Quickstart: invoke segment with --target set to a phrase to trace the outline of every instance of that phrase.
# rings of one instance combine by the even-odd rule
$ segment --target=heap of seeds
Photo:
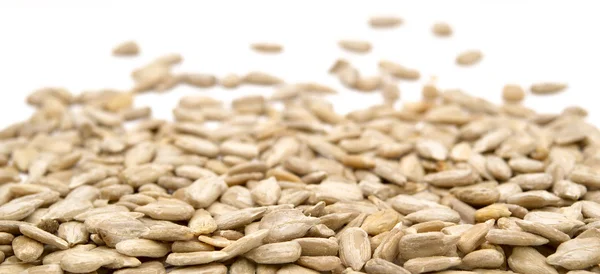
[[[341,115],[322,97],[337,91],[315,82],[289,84],[279,77],[257,71],[242,75],[231,74],[220,79],[210,74],[173,73],[170,68],[183,60],[181,56],[170,53],[131,73],[136,85],[128,92],[109,90],[73,94],[63,88],[43,88],[30,94],[26,101],[37,109],[30,118],[0,130],[0,273],[113,273],[117,274],[250,273],[367,273],[372,274],[413,273],[599,273],[600,269],[600,130],[585,122],[586,110],[571,106],[559,114],[540,114],[519,104],[525,96],[522,87],[507,84],[502,94],[506,104],[496,105],[458,90],[440,91],[433,83],[423,86],[423,101],[393,107],[400,96],[396,81],[419,79],[419,72],[388,60],[380,60],[381,75],[364,76],[346,60],[338,60],[330,70],[348,89],[382,92],[383,104]],[[151,107],[133,107],[134,95],[144,91],[166,91],[182,84],[203,88],[219,85],[230,89],[246,85],[273,86],[272,97],[247,96],[234,99],[230,107],[215,99],[200,95],[185,96],[173,111],[174,122],[151,118]],[[366,54],[372,44],[358,40],[340,42],[341,48]],[[532,86],[533,93],[551,94],[565,88],[565,84],[547,83]],[[370,24],[377,28],[395,27],[402,21],[395,17],[372,18]],[[115,55],[133,55],[140,50],[134,42],[128,42],[115,48]],[[482,57],[479,51],[468,51],[456,60],[462,65],[474,64]],[[275,53],[283,49],[277,44],[261,43],[251,46],[257,51]],[[436,24],[435,33],[449,35],[450,29]]]

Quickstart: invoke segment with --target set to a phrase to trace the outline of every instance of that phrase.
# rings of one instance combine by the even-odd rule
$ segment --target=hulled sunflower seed
[[[512,249],[512,253],[508,259],[508,264],[511,269],[520,273],[541,273],[556,274],[559,272],[547,263],[546,262],[546,258],[541,254],[534,248],[530,247],[516,247]]]
[[[178,274],[213,274],[227,274],[227,268],[225,265],[218,263],[211,263],[204,265],[198,266],[178,267],[169,272],[169,273]]]
[[[447,37],[452,35],[452,30],[449,24],[442,22],[438,22],[433,25],[432,30],[435,35],[441,37]]]
[[[494,223],[492,222],[486,222],[484,223],[480,223],[470,227],[466,230],[462,234],[458,242],[457,241],[457,246],[462,252],[467,253],[471,252],[485,242],[485,238],[488,233],[492,227]]]
[[[456,62],[458,65],[467,66],[473,65],[477,63],[482,59],[483,55],[481,51],[475,50],[469,50],[459,54],[456,58]]]
[[[215,220],[217,224],[218,229],[234,229],[248,224],[257,219],[261,218],[268,209],[263,207],[261,208],[250,208],[215,216]]]
[[[264,72],[255,71],[251,72],[250,72],[244,76],[242,81],[245,83],[249,84],[258,85],[263,85],[268,86],[275,85],[283,83],[283,80],[277,77],[270,74]]]
[[[508,245],[519,246],[532,246],[543,245],[549,242],[548,239],[541,237],[537,235],[525,232],[512,230],[498,229],[491,229],[487,234],[485,238],[488,242],[496,244]]]
[[[339,240],[340,241],[339,246],[340,258],[342,262],[345,266],[350,267],[356,271],[358,271],[363,268],[364,264],[371,258],[371,249],[367,234],[365,231],[359,228],[349,228],[340,235]]]
[[[366,263],[364,268],[367,273],[370,274],[380,273],[381,274],[390,274],[394,273],[403,274],[409,274],[410,272],[402,267],[398,265],[388,261],[381,259],[377,258],[373,258]]]
[[[331,271],[336,268],[342,265],[340,258],[336,256],[301,256],[296,263],[302,266],[318,271]]]
[[[176,266],[194,265],[198,265],[205,264],[220,260],[226,257],[228,253],[221,251],[197,251],[199,252],[175,253],[171,253],[167,256],[166,263]]]
[[[542,190],[547,189],[553,184],[553,179],[551,175],[544,173],[532,173],[526,174],[518,175],[512,178],[511,178],[510,182],[516,183],[524,190]]]
[[[126,41],[119,44],[113,48],[112,53],[113,55],[118,56],[127,56],[138,55],[140,50],[138,44],[134,41]]]
[[[399,246],[399,255],[404,259],[409,259],[421,257],[452,255],[456,250],[456,244],[459,240],[459,236],[450,236],[440,232],[424,232],[426,233],[421,233],[406,235],[400,239]]]
[[[90,251],[82,251],[80,252],[70,252],[64,255],[60,261],[60,265],[63,270],[74,273],[84,273],[93,272],[97,270],[101,267],[109,264],[115,259],[110,256],[104,255],[102,253]]]
[[[435,256],[433,257],[425,257],[410,259],[404,263],[404,268],[414,274],[437,271],[441,271],[457,266],[461,264],[461,259],[458,257],[451,257]]]
[[[304,238],[301,238],[293,240],[299,243],[301,247],[302,251],[302,256],[337,256],[339,248],[338,241],[333,238],[315,238],[308,237]]]
[[[359,53],[365,53],[370,51],[371,49],[371,45],[369,42],[360,40],[342,40],[338,42],[338,45],[342,48],[349,51]]]
[[[522,87],[518,85],[512,84],[508,84],[503,87],[502,93],[502,97],[505,101],[509,102],[513,102],[517,103],[522,101],[525,97],[525,93]]]
[[[438,187],[450,187],[471,185],[477,181],[479,176],[475,174],[473,170],[469,169],[457,169],[455,170],[451,170],[443,171],[436,173],[429,174],[424,177],[424,181]]]
[[[298,243],[293,241],[288,241],[290,242],[273,243],[260,246],[250,251],[243,256],[257,263],[262,264],[280,264],[294,262],[300,258],[301,252],[301,247]]]
[[[115,247],[118,252],[125,255],[136,257],[140,256],[145,257],[149,257],[156,258],[165,256],[170,250],[170,246],[168,244],[162,243],[156,241],[144,239],[132,239],[119,242]]]
[[[596,264],[600,260],[600,256],[597,252],[597,247],[600,243],[600,241],[596,238],[588,238],[584,239],[572,239],[559,245],[555,253],[547,257],[546,262],[551,265],[560,266],[570,270],[584,269]]]
[[[543,95],[548,94],[554,94],[562,91],[567,88],[567,85],[563,83],[549,82],[544,82],[542,83],[537,83],[532,85],[530,89],[533,94]]]
[[[256,51],[258,52],[265,53],[279,53],[283,50],[283,46],[280,45],[275,43],[261,42],[259,43],[255,43],[251,44],[251,48]]]
[[[512,170],[516,172],[523,173],[531,173],[540,172],[544,170],[544,163],[541,162],[536,160],[525,158],[514,158],[510,160],[509,159],[508,163]]]
[[[373,28],[391,28],[396,27],[401,24],[403,22],[401,18],[394,16],[373,16],[368,21],[369,25]]]
[[[567,234],[551,226],[545,224],[527,221],[517,220],[516,222],[524,231],[539,235],[549,240],[553,243],[561,243],[569,240],[571,238]]]
[[[478,268],[485,269],[495,269],[500,268],[505,261],[504,254],[494,249],[483,249],[474,251],[464,256],[462,260],[462,264],[469,269],[474,269]]]
[[[397,63],[387,60],[383,60],[379,62],[379,67],[380,69],[389,73],[393,76],[400,79],[409,80],[416,80],[420,78],[420,72],[414,69],[408,68],[401,65]]]
[[[58,248],[63,250],[68,249],[69,245],[66,241],[37,227],[29,225],[21,225],[18,230],[24,235],[28,237],[41,243],[51,245]]]
[[[26,236],[19,236],[14,238],[12,242],[12,249],[15,255],[20,261],[25,262],[32,262],[36,260],[41,256],[44,249],[43,244],[30,238]]]
[[[415,146],[416,151],[418,152],[421,157],[442,161],[446,159],[448,154],[448,149],[441,143],[434,140],[420,140]]]
[[[124,268],[116,271],[113,273],[120,274],[140,274],[147,273],[166,274],[166,270],[162,263],[161,262],[153,261],[148,261],[150,262],[145,262],[140,265],[136,267],[128,268]]]

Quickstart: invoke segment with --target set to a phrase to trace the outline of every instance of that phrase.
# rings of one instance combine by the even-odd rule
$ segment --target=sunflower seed
[[[336,256],[301,256],[296,263],[302,266],[318,271],[330,271],[342,265],[340,258]]]
[[[406,235],[400,239],[399,246],[399,255],[406,260],[420,257],[439,256],[443,256],[451,254],[456,251],[456,244],[459,240],[459,236],[449,236],[439,232],[424,232],[426,233],[421,233]]]
[[[74,273],[84,273],[93,272],[103,266],[111,263],[115,259],[111,256],[105,255],[99,252],[87,251],[81,251],[79,252],[69,252],[64,255],[60,261],[60,265],[63,270],[68,271]]]
[[[387,60],[381,60],[379,63],[379,67],[380,69],[389,73],[393,76],[400,79],[409,80],[416,80],[420,78],[420,72],[414,69],[408,68],[401,65],[397,63]]]
[[[397,212],[392,209],[388,209],[380,211],[366,217],[361,226],[364,231],[371,235],[377,235],[384,232],[392,229],[400,220],[400,216]]]
[[[215,216],[215,220],[217,224],[218,229],[234,229],[248,224],[255,220],[260,218],[264,215],[268,208],[261,207],[263,208],[250,208]]]
[[[211,263],[204,265],[198,266],[178,267],[169,272],[169,273],[178,274],[226,274],[227,272],[227,268],[225,265],[218,263]]]
[[[251,44],[251,48],[256,51],[258,52],[265,53],[279,53],[283,50],[283,46],[279,45],[280,44],[272,43],[262,42],[260,43],[255,43]]]
[[[68,249],[69,247],[68,243],[64,240],[54,235],[34,226],[28,225],[21,225],[18,230],[24,235],[32,239],[45,244],[51,245],[63,250]]]
[[[516,222],[524,231],[539,235],[547,239],[552,243],[559,244],[566,241],[570,240],[570,236],[557,229],[545,224],[527,221],[517,220]]]
[[[544,173],[532,173],[528,174],[517,175],[509,180],[509,181],[517,184],[524,190],[542,190],[547,189],[553,184],[553,179],[551,175]]]
[[[491,229],[487,234],[485,238],[488,242],[496,244],[510,245],[517,246],[532,246],[543,245],[549,242],[548,239],[530,233],[518,231],[511,230],[497,229]]]
[[[433,25],[432,30],[435,35],[441,37],[446,37],[452,35],[452,30],[449,24],[442,22],[438,22]]]
[[[143,239],[132,239],[119,242],[115,247],[119,253],[130,256],[137,257],[139,256],[156,258],[165,256],[170,250],[170,246],[166,244],[151,240]]]
[[[113,48],[112,53],[113,55],[118,56],[127,56],[138,55],[140,50],[139,47],[135,41],[126,41],[119,44]]]
[[[512,84],[508,84],[503,87],[502,93],[502,97],[505,101],[517,103],[522,101],[525,97],[525,93],[522,87],[518,85]]]
[[[343,264],[344,265],[358,271],[363,268],[364,264],[371,258],[371,249],[367,233],[362,229],[354,227],[348,229],[341,234],[339,238],[339,248],[340,258]]]
[[[63,273],[63,271],[58,264],[51,264],[47,265],[41,265],[28,268],[25,272],[21,272],[21,273],[34,274],[40,274],[44,273],[53,274],[58,274]]]
[[[454,170],[441,171],[437,173],[432,173],[425,176],[423,180],[433,185],[439,187],[450,187],[471,185],[477,181],[479,176],[475,174],[473,170],[469,169],[456,169]]]
[[[12,249],[15,255],[20,261],[25,262],[32,262],[37,260],[42,254],[44,249],[43,244],[30,238],[26,236],[18,236],[13,239],[12,244]]]
[[[226,257],[227,253],[220,251],[200,251],[196,252],[176,253],[171,253],[167,256],[166,263],[176,266],[195,265],[205,264],[220,260]]]
[[[114,273],[119,274],[140,274],[147,273],[166,274],[166,270],[162,263],[154,261],[149,261],[151,262],[147,262],[143,263],[137,267],[127,268],[121,269],[114,272]]]
[[[558,93],[562,91],[567,88],[567,84],[563,83],[549,82],[544,82],[540,83],[537,83],[532,85],[530,89],[533,94],[543,95],[548,94],[553,94]]]
[[[244,255],[247,258],[257,263],[262,264],[280,264],[293,262],[299,259],[301,252],[301,246],[297,242],[292,241],[286,242],[266,244],[255,248]]]
[[[345,50],[357,53],[365,53],[370,51],[371,49],[371,45],[370,43],[366,41],[356,40],[342,40],[338,42],[338,45]]]
[[[451,257],[435,256],[433,257],[426,257],[410,259],[404,263],[404,268],[414,274],[436,271],[440,271],[457,266],[461,264],[461,259],[458,257]]]
[[[505,261],[504,254],[496,250],[492,249],[483,249],[474,251],[465,255],[462,260],[462,264],[469,269],[483,268],[484,269],[495,269],[500,268]]]
[[[373,28],[392,28],[396,27],[401,24],[402,24],[403,20],[401,18],[394,16],[373,16],[368,20],[369,25]]]
[[[541,190],[534,190],[532,191],[525,192],[514,194],[506,199],[507,203],[514,204],[530,209],[543,207],[553,205],[557,205],[561,200],[560,198],[551,193],[547,191]]]
[[[531,173],[540,172],[544,170],[544,164],[541,162],[536,160],[525,158],[514,158],[510,160],[509,159],[508,164],[513,171],[521,173]]]
[[[257,71],[253,71],[245,75],[242,80],[244,83],[256,85],[263,85],[268,86],[275,85],[283,83],[283,82],[284,81],[277,77],[267,73]]]
[[[514,247],[512,253],[508,259],[508,264],[511,269],[520,273],[544,273],[555,274],[559,272],[547,263],[546,264],[547,259],[534,248],[530,247]]]
[[[339,248],[338,241],[333,238],[325,239],[327,238],[313,238],[308,237],[304,238],[301,238],[293,240],[301,245],[302,251],[301,256],[337,256]]]
[[[473,65],[477,63],[482,59],[483,55],[481,51],[475,50],[470,50],[460,53],[456,58],[456,63],[459,65],[464,66],[468,66]]]

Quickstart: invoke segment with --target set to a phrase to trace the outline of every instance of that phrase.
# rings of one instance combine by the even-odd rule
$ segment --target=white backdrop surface
[[[126,89],[132,86],[130,71],[165,53],[175,52],[183,54],[185,61],[175,70],[182,72],[204,72],[222,76],[231,72],[242,74],[251,70],[259,70],[275,74],[290,82],[312,80],[328,84],[340,90],[340,94],[333,97],[336,109],[344,112],[380,102],[378,94],[363,94],[346,90],[326,71],[336,58],[345,57],[367,75],[377,73],[377,63],[382,57],[421,70],[421,81],[400,83],[403,102],[418,100],[422,84],[435,77],[440,88],[458,88],[499,103],[502,86],[508,82],[526,86],[539,81],[555,81],[569,83],[569,89],[560,95],[543,97],[528,96],[524,104],[541,112],[560,112],[565,106],[580,105],[590,110],[590,121],[600,125],[600,111],[596,107],[599,98],[600,30],[599,2],[595,1],[272,1],[257,0],[247,1],[28,1],[0,1],[0,127],[26,118],[33,111],[23,103],[25,96],[34,89],[45,86],[63,86],[74,92],[106,88]],[[170,93],[143,95],[136,101],[136,105],[153,105],[155,117],[167,118],[171,116],[171,109],[182,95],[193,93],[209,94],[225,100],[248,93],[270,94],[271,88],[243,87],[236,90],[213,89],[201,90],[188,87],[180,87]],[[360,55],[344,52],[336,46],[339,39],[364,39],[372,42],[374,48],[370,54]],[[399,28],[388,30],[372,30],[366,23],[371,15],[398,15],[405,20]],[[111,56],[111,47],[129,38],[138,41],[141,46],[141,56],[134,58],[116,58]],[[485,57],[479,65],[466,68],[456,66],[454,61],[457,54],[466,49],[481,49]],[[251,52],[249,43],[268,41],[284,44],[283,54],[269,56]],[[455,31],[451,38],[443,39],[432,36],[431,25],[439,21],[449,22]]]

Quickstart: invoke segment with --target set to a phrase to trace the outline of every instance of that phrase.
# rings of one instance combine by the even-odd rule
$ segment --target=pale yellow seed
[[[279,53],[283,50],[283,46],[280,45],[275,43],[267,42],[257,42],[259,43],[255,43],[251,44],[251,48],[255,51],[262,53],[268,53],[272,54]]]
[[[567,84],[563,83],[553,82],[543,82],[541,83],[536,83],[532,85],[530,89],[533,94],[542,95],[551,94],[555,94],[560,92],[567,88]]]
[[[525,93],[522,87],[518,85],[512,84],[508,84],[506,85],[505,85],[502,91],[502,97],[505,101],[510,102],[520,102],[524,99],[525,95]]]
[[[452,35],[452,29],[449,24],[442,22],[438,22],[433,25],[432,30],[435,35],[439,37],[447,37]]]
[[[422,95],[423,99],[428,100],[432,100],[436,99],[439,95],[440,93],[438,89],[435,85],[431,84],[427,84],[423,86],[422,91]]]
[[[373,28],[393,28],[399,26],[403,21],[400,17],[394,16],[374,16],[369,19],[369,25]]]
[[[342,48],[348,51],[358,53],[366,53],[370,51],[372,46],[369,42],[361,40],[342,40],[338,42],[338,45]]]
[[[228,89],[232,89],[237,87],[241,84],[243,79],[239,76],[236,74],[229,74],[220,79],[219,83],[224,87]]]
[[[135,41],[126,41],[114,47],[112,52],[114,56],[131,56],[138,55],[140,50],[139,46],[138,45]]]
[[[456,63],[459,65],[464,66],[468,66],[473,65],[479,62],[480,62],[483,57],[483,55],[481,51],[477,50],[468,50],[459,54],[456,58]]]

